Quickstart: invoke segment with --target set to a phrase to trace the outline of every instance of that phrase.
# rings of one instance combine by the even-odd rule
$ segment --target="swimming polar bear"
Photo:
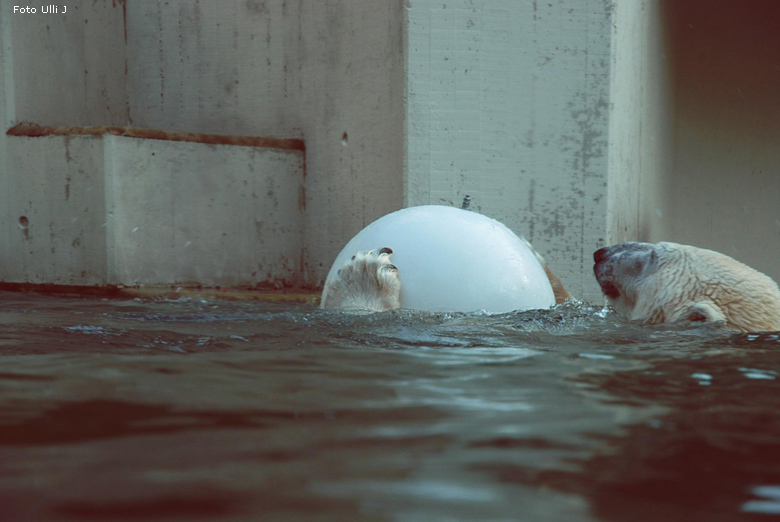
[[[635,242],[627,242],[597,250],[594,254],[594,272],[603,292],[614,309],[631,319],[649,324],[690,321],[721,323],[731,329],[742,332],[780,331],[780,289],[775,281],[763,274],[721,253],[696,247],[665,242],[655,244]]]
[[[471,211],[437,205],[428,205],[403,209],[382,217],[362,230],[342,249],[327,277],[322,294],[321,307],[327,309],[359,309],[371,311],[384,311],[399,308],[446,312],[453,311],[467,312],[481,310],[496,313],[549,307],[572,297],[530,244],[498,221]]]

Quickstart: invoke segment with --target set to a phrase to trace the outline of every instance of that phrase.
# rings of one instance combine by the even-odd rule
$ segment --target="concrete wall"
[[[106,284],[106,244],[105,235],[106,213],[104,198],[104,163],[103,144],[101,138],[56,136],[36,138],[5,137],[9,142],[4,160],[5,174],[0,179],[0,193],[2,200],[0,219],[5,233],[0,246],[0,263],[3,281],[18,282],[93,285]]]
[[[207,209],[215,187],[225,185],[215,209],[229,200],[244,202],[254,182],[256,195],[272,179],[286,179],[289,184],[275,189],[292,208],[265,217],[273,202],[266,192],[259,206],[244,205],[235,218],[219,219],[216,228],[236,230],[277,246],[258,257],[247,245],[234,247],[246,263],[226,262],[223,243],[203,243],[196,260],[215,252],[207,264],[188,261],[177,268],[176,281],[195,279],[224,284],[282,278],[317,287],[342,245],[371,220],[404,206],[434,203],[459,205],[463,195],[471,195],[473,208],[502,221],[531,240],[574,294],[589,300],[601,299],[591,272],[591,251],[605,244],[631,239],[680,241],[725,251],[779,279],[780,232],[778,154],[780,66],[774,52],[780,45],[772,24],[779,11],[772,0],[755,0],[747,7],[722,0],[561,0],[553,3],[530,0],[289,0],[130,2],[92,2],[69,5],[67,14],[13,14],[10,0],[0,2],[0,119],[5,130],[23,120],[48,125],[114,125],[214,134],[300,138],[306,142],[305,171],[297,178],[294,162],[280,170],[246,150],[225,155],[209,146],[169,145],[167,161],[153,161],[128,153],[134,145],[157,155],[156,145],[84,137],[27,139],[0,135],[0,279],[84,283],[123,279],[164,281],[175,275],[150,272],[143,256],[133,256],[135,219],[123,195],[162,197],[150,179],[171,179],[169,200]],[[165,203],[145,209],[153,222],[169,222],[172,230],[213,225],[203,215],[169,218]],[[187,175],[186,154],[205,164],[193,185],[176,183]],[[270,236],[245,224],[270,219],[280,224]],[[175,244],[148,236],[144,248]],[[269,170],[253,174],[245,166],[259,161]],[[103,190],[110,200],[94,201],[88,195]],[[176,250],[168,250],[167,260],[182,260]]]
[[[306,138],[306,181],[292,204],[303,216],[304,244],[296,231],[289,240],[299,251],[285,263],[301,272],[295,281],[314,286],[321,284],[334,258],[347,239],[377,217],[403,206],[404,95],[403,12],[401,0],[262,1],[98,2],[70,6],[67,14],[41,14],[42,1],[37,3],[38,14],[13,14],[11,1],[3,0],[0,16],[2,34],[3,128],[24,120],[46,125],[116,125],[217,134]],[[16,213],[4,213],[0,251],[16,249]],[[5,162],[5,153],[0,161],[3,177],[24,177],[33,164]],[[2,269],[0,279],[16,280],[23,272]],[[179,277],[203,277],[192,267],[183,267]],[[212,175],[215,184],[236,173],[215,171]],[[246,196],[243,186],[235,186],[234,201]],[[0,153],[7,148],[9,137],[0,136]],[[280,248],[275,256],[290,257],[289,248]],[[167,223],[162,206],[156,222]],[[64,271],[61,280],[72,280],[71,271]],[[216,264],[225,252],[218,250]],[[20,148],[19,157],[30,156]],[[139,268],[144,277],[153,275]],[[80,283],[94,282],[87,276]],[[261,269],[256,277],[267,277]],[[300,183],[289,186],[299,191]]]
[[[2,1],[0,5],[0,28],[4,53],[3,72],[7,89],[4,98],[7,111],[4,122],[7,129],[16,122],[29,121],[49,125],[85,126],[90,125],[123,125],[126,120],[127,104],[125,50],[125,28],[122,3],[108,2],[75,2],[68,5],[67,14],[42,14],[41,8],[55,3]],[[14,14],[13,6],[36,7],[37,14]]]
[[[404,157],[407,142],[404,127],[406,90],[404,48],[404,0],[335,0],[317,1],[299,0],[300,17],[297,24],[299,66],[294,75],[298,80],[299,119],[307,147],[307,219],[305,242],[305,279],[322,283],[335,257],[351,237],[375,219],[403,207]]]
[[[408,11],[408,167],[405,204],[459,204],[465,194],[471,195],[474,209],[499,220],[528,237],[574,295],[588,299],[600,296],[592,274],[592,252],[605,243],[611,58],[612,2],[572,0],[555,2],[500,0],[413,0]]]
[[[32,121],[53,125],[95,125],[124,124],[127,111],[124,24],[122,8],[110,3],[70,4],[67,14],[44,14],[40,12],[43,2],[24,3],[39,10],[36,14],[14,14],[13,6],[20,3],[3,0],[0,4],[0,138],[0,281],[88,285],[106,284],[106,261],[103,142],[100,138],[83,136],[27,138],[6,136],[6,131],[20,121]]]
[[[127,2],[127,32],[129,117],[134,126],[211,133],[305,138],[306,144],[306,213],[303,281],[311,285],[322,284],[332,261],[349,238],[373,220],[403,206],[404,94],[403,9],[401,0],[255,0],[244,2]]]
[[[674,139],[674,179],[669,185],[671,203],[667,217],[672,240],[714,249],[729,254],[780,281],[780,124],[780,33],[776,30],[780,16],[780,3],[770,0],[734,3],[723,0],[687,0],[683,2],[669,1],[667,7],[672,53],[675,94]]]
[[[40,11],[36,14],[14,14],[13,7],[21,3],[4,0],[0,3],[0,188],[0,281],[70,284],[104,284],[106,273],[106,249],[103,225],[106,219],[103,197],[103,150],[101,140],[93,137],[55,137],[32,140],[6,136],[6,130],[21,121],[35,121],[52,125],[91,125],[124,124],[126,114],[124,21],[122,9],[110,3],[71,4],[66,15],[40,13],[43,2],[24,3]]]
[[[79,285],[125,284],[136,285],[199,284],[213,286],[252,286],[258,282],[286,286],[301,284],[304,216],[301,197],[304,161],[302,151],[108,136],[81,136],[7,137],[8,152],[4,163],[9,172],[18,174],[0,177],[0,192],[3,196],[0,217],[5,232],[0,257],[3,281]]]

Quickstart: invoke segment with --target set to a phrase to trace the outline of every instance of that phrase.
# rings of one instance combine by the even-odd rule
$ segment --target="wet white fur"
[[[393,266],[390,260],[390,254],[380,252],[381,248],[367,252],[359,252],[341,267],[336,278],[329,282],[323,292],[321,307],[327,309],[350,309],[374,311],[383,311],[400,308],[400,299],[401,283],[397,269]]]
[[[620,259],[610,260],[613,265],[613,279],[621,288],[621,295],[616,299],[610,299],[612,306],[630,319],[650,323],[692,321],[720,322],[732,329],[743,332],[770,331],[780,331],[780,288],[771,278],[723,254],[709,250],[672,243],[659,243],[652,245],[657,258],[650,260],[650,250],[645,256],[652,266],[645,267],[639,274],[625,275]]]

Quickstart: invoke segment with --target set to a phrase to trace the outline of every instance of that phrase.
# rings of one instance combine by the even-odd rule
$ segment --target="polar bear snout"
[[[594,254],[594,259],[595,263],[593,268],[596,279],[599,284],[604,295],[612,299],[616,299],[620,297],[621,293],[619,287],[615,284],[613,267],[610,262],[610,248],[603,248],[598,250]]]
[[[608,259],[609,255],[610,247],[604,247],[594,252],[593,256],[595,261],[596,265]]]

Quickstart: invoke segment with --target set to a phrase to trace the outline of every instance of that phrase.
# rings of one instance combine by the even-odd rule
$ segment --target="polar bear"
[[[669,322],[706,322],[721,323],[731,329],[742,332],[780,331],[780,288],[771,278],[721,253],[696,247],[666,242],[656,243],[627,242],[597,250],[594,254],[594,272],[603,292],[615,310],[634,320],[650,324]]]

